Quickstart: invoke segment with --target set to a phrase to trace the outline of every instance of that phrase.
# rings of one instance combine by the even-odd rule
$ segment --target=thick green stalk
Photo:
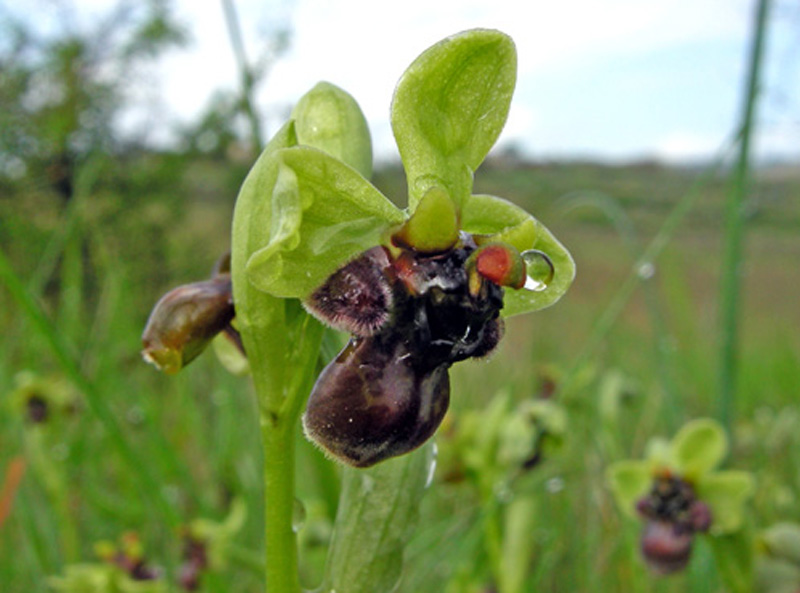
[[[266,582],[266,593],[299,593],[300,587],[297,567],[298,559],[296,535],[292,525],[295,496],[295,450],[294,423],[285,422],[285,418],[274,422],[267,418],[262,417],[262,439],[264,450],[265,522]]]
[[[729,433],[733,419],[737,382],[738,360],[738,321],[740,305],[740,278],[744,231],[743,204],[749,183],[750,142],[755,123],[755,112],[765,40],[769,0],[758,0],[753,28],[753,39],[749,55],[749,63],[739,141],[738,160],[732,176],[730,192],[728,196],[721,279],[720,312],[721,333],[720,344],[720,365],[718,411],[720,420]]]

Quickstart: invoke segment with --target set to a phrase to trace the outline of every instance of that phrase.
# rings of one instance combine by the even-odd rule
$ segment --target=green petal
[[[696,483],[695,488],[698,499],[709,505],[712,513],[711,534],[718,534],[730,533],[739,529],[742,525],[744,518],[744,504],[752,495],[754,491],[754,479],[751,473],[740,471],[725,471],[707,475],[701,480]]]
[[[306,147],[295,147],[275,152],[274,163],[277,172],[273,186],[265,189],[272,198],[272,221],[263,231],[263,245],[253,253],[247,264],[248,279],[259,289],[275,296],[287,298],[305,298],[338,268],[365,250],[378,244],[388,228],[403,222],[405,215],[354,169],[321,151]]]
[[[728,447],[727,438],[723,429],[718,422],[711,419],[696,419],[684,425],[671,441],[671,457],[676,471],[690,481],[697,480],[704,474],[717,467],[727,454]]]
[[[366,178],[372,177],[372,149],[370,133],[364,116],[356,101],[347,92],[332,84],[321,81],[299,100],[292,112],[299,144],[315,147],[346,163],[358,171]]]
[[[445,186],[459,208],[468,198],[472,184],[472,175],[495,142],[505,124],[516,79],[516,51],[511,38],[497,31],[475,29],[447,38],[428,49],[415,60],[399,80],[392,103],[392,127],[408,178],[409,192],[409,206],[411,211],[431,186]]]
[[[455,205],[449,195],[440,187],[432,187],[423,197],[412,215],[405,223],[392,237],[393,242],[398,245],[406,246],[423,253],[441,253],[453,247],[458,240],[459,234],[458,212]]]
[[[553,304],[564,294],[571,284],[575,275],[575,264],[570,254],[544,226],[526,211],[512,203],[497,197],[486,195],[473,195],[464,205],[462,213],[462,227],[464,231],[478,235],[491,235],[491,240],[501,241],[513,245],[520,253],[530,249],[542,251],[550,258],[555,270],[553,278],[544,290],[538,291],[506,289],[502,314],[507,317],[544,308]]]
[[[608,467],[606,477],[616,501],[622,511],[632,517],[636,518],[636,502],[649,491],[653,479],[650,465],[647,461],[631,460],[624,460],[615,463]]]

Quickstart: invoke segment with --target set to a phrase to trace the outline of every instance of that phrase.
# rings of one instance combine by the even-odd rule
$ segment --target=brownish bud
[[[142,336],[143,354],[144,359],[166,373],[176,373],[199,355],[215,336],[229,325],[234,316],[231,280],[229,274],[222,274],[210,280],[181,286],[169,292],[160,299],[153,309]]]

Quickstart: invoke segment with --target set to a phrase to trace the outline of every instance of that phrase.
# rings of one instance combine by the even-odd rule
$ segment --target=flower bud
[[[223,274],[210,280],[181,286],[169,292],[161,298],[154,308],[142,335],[143,355],[144,359],[166,373],[176,373],[198,356],[214,337],[230,323],[234,316],[231,279],[229,275]]]

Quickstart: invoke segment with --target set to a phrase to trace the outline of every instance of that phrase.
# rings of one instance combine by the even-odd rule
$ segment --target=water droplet
[[[649,280],[654,276],[655,272],[655,265],[651,262],[645,262],[638,266],[637,273],[638,277],[642,280]]]
[[[553,477],[547,481],[545,487],[549,493],[554,494],[561,492],[564,488],[564,482],[563,478],[559,477]]]
[[[552,280],[555,272],[553,263],[547,255],[540,251],[531,249],[523,252],[521,255],[526,265],[526,270],[527,278],[523,288],[532,291],[539,292],[545,290]]]
[[[133,406],[127,410],[126,418],[130,424],[137,426],[142,424],[145,420],[145,416],[144,412],[139,406]]]
[[[292,520],[292,530],[296,533],[300,531],[305,524],[306,516],[306,512],[305,507],[299,499],[295,498],[294,500]]]
[[[432,445],[429,463],[428,471],[424,488],[426,489],[430,487],[433,481],[437,464],[438,448],[435,442]]]

